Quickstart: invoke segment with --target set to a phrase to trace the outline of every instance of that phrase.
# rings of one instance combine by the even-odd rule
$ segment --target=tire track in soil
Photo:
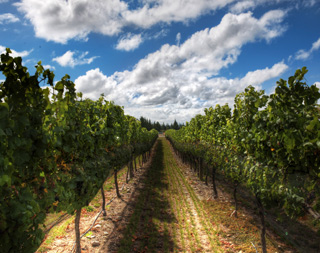
[[[166,140],[165,149],[168,154],[165,155],[168,172],[171,176],[172,184],[176,186],[175,190],[180,193],[175,196],[183,199],[184,205],[188,212],[188,225],[191,227],[194,234],[192,236],[194,240],[189,241],[189,250],[187,246],[183,251],[204,252],[220,252],[218,244],[217,246],[217,241],[213,240],[212,233],[215,229],[208,220],[202,208],[199,204],[199,200],[196,196],[193,190],[185,179],[172,153],[173,152],[168,142]]]
[[[172,161],[166,158],[166,168],[168,177],[170,181],[170,189],[173,194],[171,195],[175,204],[176,204],[176,209],[174,209],[177,213],[178,220],[179,224],[178,228],[180,229],[180,239],[183,243],[181,246],[182,251],[186,251],[188,248],[192,251],[196,251],[197,246],[195,241],[194,234],[194,229],[193,220],[192,216],[190,212],[190,208],[187,202],[186,197],[187,191],[181,187],[181,182],[174,172],[172,165]]]

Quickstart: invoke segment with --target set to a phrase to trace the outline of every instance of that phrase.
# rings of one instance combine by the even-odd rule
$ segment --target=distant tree
[[[154,121],[153,124],[150,119],[144,118],[146,117],[141,116],[140,118],[141,126],[146,128],[148,130],[155,129],[158,131],[164,131],[170,129],[175,129],[177,130],[181,128],[184,124],[179,123],[175,120],[174,119],[174,123],[170,124],[166,124],[162,123],[161,125],[158,121]]]
[[[154,127],[157,131],[161,131],[161,126],[159,122],[158,121],[154,123]]]
[[[153,125],[150,119],[149,118],[147,126],[147,130],[151,130],[153,127]]]
[[[174,120],[174,122],[172,126],[173,129],[178,130],[179,128],[179,126],[176,120]]]
[[[146,121],[144,117],[141,116],[140,118],[141,126],[144,127],[145,127],[146,123],[145,125],[145,121]]]

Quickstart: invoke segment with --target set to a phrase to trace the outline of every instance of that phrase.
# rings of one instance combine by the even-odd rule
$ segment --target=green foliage
[[[314,85],[308,86],[303,80],[307,70],[304,66],[286,81],[281,79],[277,83],[275,93],[269,96],[264,95],[264,91],[256,91],[251,85],[235,97],[234,109],[232,115],[228,105],[222,106],[218,105],[214,108],[205,109],[205,115],[197,115],[183,128],[178,131],[171,130],[166,132],[166,136],[170,139],[174,147],[185,156],[194,160],[201,156],[211,166],[215,168],[226,177],[236,183],[241,183],[249,189],[254,195],[258,196],[265,206],[276,205],[282,208],[293,217],[303,213],[307,204],[311,204],[315,210],[320,211],[320,118],[319,107],[316,103],[320,97],[319,89]]]
[[[1,55],[0,71],[5,75],[6,79],[0,86],[0,197],[0,246],[2,252],[34,252],[40,244],[43,238],[43,232],[39,227],[44,221],[47,212],[65,210],[72,214],[76,210],[88,205],[114,167],[119,168],[128,163],[132,158],[150,150],[158,134],[156,130],[148,131],[140,126],[140,122],[129,116],[125,116],[122,108],[106,101],[102,95],[96,102],[89,99],[82,99],[82,93],[76,93],[74,84],[67,75],[54,85],[54,74],[50,71],[43,68],[39,61],[34,75],[30,75],[26,67],[22,66],[22,61],[20,57],[14,58],[10,56],[11,51],[7,48],[7,53]],[[40,87],[41,82],[45,82],[50,87]]]
[[[19,57],[13,58],[9,55],[11,52],[8,48],[6,54],[1,54],[1,62],[0,69],[7,79],[0,86],[0,132],[1,136],[0,149],[0,199],[0,230],[1,238],[0,245],[2,252],[32,252],[42,240],[43,234],[39,227],[45,218],[46,208],[55,196],[47,191],[48,187],[48,182],[53,179],[55,169],[51,166],[49,142],[50,138],[43,128],[45,115],[49,113],[47,106],[49,101],[48,94],[40,86],[40,82],[45,81],[52,86],[53,78],[53,73],[44,69],[37,64],[35,74],[32,76],[28,73],[26,68],[22,66],[22,59]]]
[[[91,212],[94,211],[94,207],[90,206],[86,206],[85,209],[87,212]]]

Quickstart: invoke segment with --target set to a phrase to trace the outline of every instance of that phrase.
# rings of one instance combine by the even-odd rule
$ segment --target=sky
[[[266,94],[271,94],[280,78],[285,79],[294,74],[296,69],[306,66],[309,71],[306,77],[307,84],[320,86],[320,0],[151,0],[22,0],[18,1],[0,0],[0,53],[4,52],[6,47],[10,48],[15,56],[21,56],[30,73],[34,73],[37,62],[41,61],[44,67],[55,72],[55,81],[59,81],[67,73],[75,83],[78,92],[82,92],[84,97],[96,100],[103,93],[106,99],[124,107],[125,113],[139,118],[142,116],[161,123],[172,123],[175,119],[180,123],[184,123],[211,106],[228,104],[232,107],[235,95],[243,91],[249,85],[265,90]],[[0,83],[5,77],[0,73]]]

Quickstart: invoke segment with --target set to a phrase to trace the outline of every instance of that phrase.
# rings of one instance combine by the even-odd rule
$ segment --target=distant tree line
[[[172,124],[163,124],[165,123],[160,124],[157,120],[157,122],[151,122],[151,120],[143,117],[141,116],[140,118],[141,126],[146,128],[148,130],[155,129],[160,132],[163,131],[170,129],[172,129],[179,130],[184,124],[177,123],[176,119]]]

